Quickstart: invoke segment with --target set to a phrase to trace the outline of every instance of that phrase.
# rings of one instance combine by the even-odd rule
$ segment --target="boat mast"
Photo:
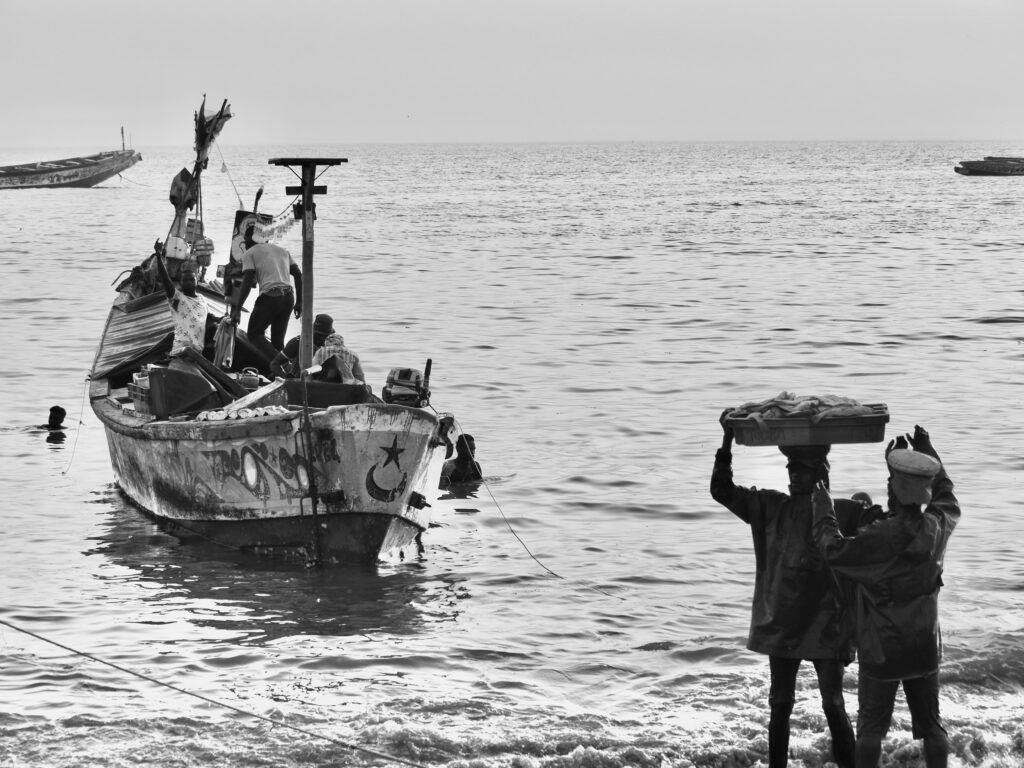
[[[200,177],[202,172],[207,166],[210,147],[226,123],[232,116],[228,102],[224,100],[218,112],[208,118],[205,115],[205,94],[202,104],[194,116],[196,157],[191,174],[187,169],[182,169],[172,183],[170,199],[175,208],[175,215],[168,234],[168,241],[171,236],[185,238],[187,233],[187,218],[188,210],[199,204],[197,216],[201,221],[201,188]]]
[[[286,186],[285,191],[288,196],[301,195],[301,201],[294,206],[295,217],[302,219],[302,236],[303,242],[302,265],[302,286],[303,290],[299,358],[300,369],[307,369],[312,363],[313,332],[313,264],[315,205],[313,196],[326,194],[326,185],[314,186],[317,166],[332,166],[348,162],[346,158],[275,158],[269,160],[269,164],[289,167],[297,176],[294,166],[301,167],[301,186]]]

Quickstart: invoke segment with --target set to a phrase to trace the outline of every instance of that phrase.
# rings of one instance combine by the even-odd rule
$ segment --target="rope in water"
[[[123,181],[136,186],[146,188],[152,188],[151,185],[141,183],[137,182],[130,178],[122,174],[118,174],[118,177]]]
[[[78,418],[78,429],[75,430],[75,437],[72,444],[71,453],[68,463],[66,467],[61,474],[65,475],[70,471],[75,455],[78,439],[84,425],[83,418],[85,405],[88,393],[90,377],[87,375],[85,379],[79,417]]]
[[[522,547],[527,554],[545,571],[556,578],[563,580],[569,580],[550,568],[537,557],[533,553],[513,527],[494,494],[489,483],[482,477],[481,482],[486,490],[509,531]],[[586,586],[609,597],[613,597],[623,600],[628,599],[620,595],[614,595],[594,585],[590,584]],[[474,451],[467,445],[472,460],[476,461]],[[455,419],[455,424],[464,432],[460,423]],[[432,410],[437,413],[436,409],[431,406]]]
[[[90,654],[70,647],[19,626],[0,618],[0,624],[76,655],[110,667],[124,673],[220,707],[313,737],[327,741],[339,746],[385,760],[419,768],[425,768],[422,764],[321,734],[271,718],[189,691]]]
[[[512,526],[493,493],[489,484],[484,479],[483,484],[498,511],[509,530],[530,557],[542,568],[550,574],[558,579],[567,580],[564,576],[554,571],[538,559],[529,548]],[[592,584],[587,584],[588,587],[606,596],[623,600],[628,599],[621,595],[616,595],[608,592]]]

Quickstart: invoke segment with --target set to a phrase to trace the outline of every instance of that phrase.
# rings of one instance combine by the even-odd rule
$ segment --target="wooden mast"
[[[326,186],[314,186],[317,166],[332,166],[347,162],[347,158],[275,158],[269,160],[269,164],[290,167],[297,166],[301,168],[301,186],[286,186],[286,195],[301,195],[302,200],[294,207],[296,218],[302,218],[302,237],[303,241],[302,264],[302,285],[303,289],[299,359],[300,369],[307,369],[312,363],[313,332],[313,293],[314,287],[313,270],[315,204],[313,200],[314,195],[326,194]]]

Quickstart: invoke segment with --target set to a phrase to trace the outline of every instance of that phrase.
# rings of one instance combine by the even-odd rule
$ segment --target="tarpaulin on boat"
[[[117,374],[117,369],[138,363],[141,359],[152,353],[169,352],[173,335],[173,323],[166,297],[161,291],[124,304],[116,304],[111,308],[94,362],[91,374],[93,379],[108,377]]]
[[[116,377],[121,373],[136,369],[145,362],[152,362],[170,352],[173,335],[173,323],[166,295],[162,291],[122,304],[117,303],[111,308],[100,344],[95,358],[91,375],[92,379]],[[224,312],[224,305],[202,292],[198,292],[208,303],[208,310],[219,314]]]

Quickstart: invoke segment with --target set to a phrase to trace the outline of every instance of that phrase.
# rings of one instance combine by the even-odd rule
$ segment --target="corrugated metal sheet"
[[[112,306],[94,361],[91,377],[95,379],[106,377],[119,369],[142,359],[170,351],[173,334],[173,322],[165,293],[161,291],[127,303]],[[206,300],[208,308],[223,313],[223,304],[200,292],[201,296]]]

